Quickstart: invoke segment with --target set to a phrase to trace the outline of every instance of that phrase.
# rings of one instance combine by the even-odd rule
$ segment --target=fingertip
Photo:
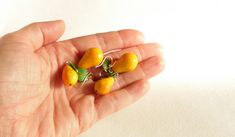
[[[57,20],[53,21],[63,30],[64,33],[65,27],[65,21],[63,20]]]
[[[156,56],[152,57],[155,59],[151,59],[156,63],[154,64],[158,65],[158,68],[159,72],[158,70],[157,74],[163,71],[165,67],[164,51],[164,48],[161,44],[157,43],[149,43],[154,46],[155,46],[156,54]]]
[[[165,66],[165,62],[162,56],[161,55],[159,56],[154,56],[140,63],[140,66],[144,73],[145,73],[146,77],[146,79],[152,78],[154,76],[158,74],[164,70]]]
[[[138,88],[142,88],[142,90],[139,90],[141,94],[139,95],[144,95],[149,89],[150,88],[150,84],[147,79],[143,79],[136,82],[136,86],[137,84],[141,86]]]
[[[124,43],[122,44],[127,45],[134,45],[143,44],[145,40],[143,33],[137,30],[133,29],[125,29],[123,30],[119,30],[118,32],[123,40]]]
[[[65,30],[65,22],[62,20],[52,20],[54,21],[40,22],[36,23],[39,27],[40,29],[41,27],[41,30],[44,36],[44,39],[43,44],[49,44],[49,43],[57,41],[63,34]]]
[[[53,21],[56,22],[60,23],[65,24],[65,21],[61,19],[58,19]]]
[[[150,88],[150,82],[149,81],[145,79],[144,82],[145,80],[145,84],[144,85],[147,90],[151,89]]]
[[[132,98],[133,103],[134,102],[143,96],[147,93],[150,87],[150,86],[149,82],[145,79],[140,80],[136,81],[124,89],[129,93],[129,94]]]
[[[50,32],[53,33],[57,33],[58,37],[57,35],[57,39],[59,37],[64,33],[65,29],[65,22],[62,20],[53,20],[55,21],[51,21],[45,22],[45,26],[47,24],[49,28],[48,27],[48,31],[52,31]],[[50,29],[51,27],[51,30]]]

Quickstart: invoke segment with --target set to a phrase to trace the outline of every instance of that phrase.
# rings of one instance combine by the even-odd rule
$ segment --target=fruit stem
[[[70,66],[78,73],[78,69],[72,62],[68,61],[65,63]]]
[[[108,61],[112,62],[113,60],[114,59],[110,56],[106,56],[98,66],[95,66],[95,68],[101,67],[106,60],[111,59]]]
[[[92,76],[92,73],[88,72],[90,73],[86,73],[88,74],[85,76],[83,81],[82,82],[81,86],[83,86],[86,81],[87,81],[90,76]]]

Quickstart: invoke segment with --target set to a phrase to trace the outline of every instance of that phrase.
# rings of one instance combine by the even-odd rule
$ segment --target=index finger
[[[145,43],[144,42],[144,37],[142,33],[136,30],[128,29],[124,30],[114,31],[109,32],[101,33],[99,33],[91,35],[75,38],[68,40],[62,42],[65,43],[66,43],[75,47],[79,52],[83,52],[90,48],[95,47],[97,47],[103,50],[103,52],[106,52],[112,50],[125,48],[141,44]]]

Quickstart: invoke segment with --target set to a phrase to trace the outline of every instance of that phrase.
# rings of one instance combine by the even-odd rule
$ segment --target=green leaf
[[[79,74],[84,74],[88,73],[87,69],[81,68],[80,69],[78,66],[77,71]]]
[[[87,70],[87,69],[76,67],[76,65],[70,62],[68,62],[66,63],[70,66],[77,72],[78,76],[78,80],[79,82],[83,82],[87,80],[88,75],[90,74]]]
[[[78,73],[78,68],[75,66],[76,65],[70,62],[66,63],[70,66]]]
[[[108,71],[110,68],[110,64],[111,62],[107,59],[103,62],[102,66],[104,71],[107,72],[108,72]]]
[[[88,69],[80,68],[78,66],[77,70],[78,76],[78,81],[82,82],[86,80],[86,79],[89,74],[90,73],[86,70]]]
[[[111,64],[110,60],[106,59],[103,63],[102,65],[103,71],[104,71],[110,76],[115,77],[119,74],[115,72],[114,72],[111,67],[110,64]]]

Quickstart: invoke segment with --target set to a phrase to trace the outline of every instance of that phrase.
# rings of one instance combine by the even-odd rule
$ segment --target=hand
[[[133,103],[145,94],[149,87],[148,79],[156,75],[163,69],[164,65],[161,54],[159,45],[153,43],[149,44],[144,44],[144,40],[143,36],[140,32],[133,30],[123,30],[112,32],[102,33],[61,41],[57,41],[64,31],[64,21],[51,21],[31,24],[15,32],[7,34],[0,39],[0,136],[9,137],[7,136],[24,137],[28,136],[32,137],[36,136],[43,137],[74,137],[87,129],[97,121],[118,110]],[[96,97],[93,91],[94,82],[88,82],[83,86],[69,87],[65,87],[61,79],[61,73],[65,62],[69,60],[76,63],[85,51],[91,47],[99,47],[105,52],[116,49],[122,49],[109,54],[116,58],[127,52],[132,52],[138,55],[139,65],[135,71],[119,75],[111,93],[107,95]]]

